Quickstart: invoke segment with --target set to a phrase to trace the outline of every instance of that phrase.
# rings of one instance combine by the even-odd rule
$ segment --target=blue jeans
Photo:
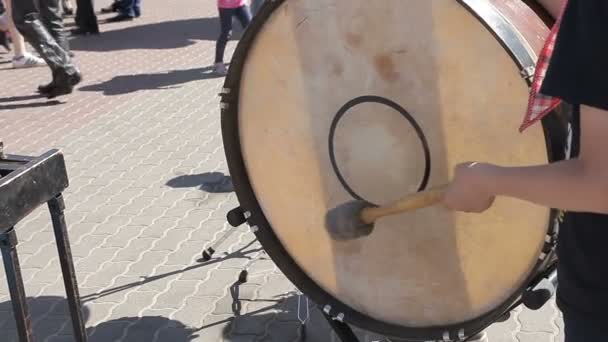
[[[219,63],[223,62],[225,49],[228,42],[231,36],[232,32],[233,18],[236,16],[244,30],[248,26],[252,19],[252,16],[249,7],[246,5],[241,7],[227,9],[223,8],[219,8],[219,15],[221,28],[221,32],[216,44],[216,54],[215,63]]]
[[[135,17],[139,17],[141,14],[141,0],[119,0],[117,6],[119,13],[135,18]]]

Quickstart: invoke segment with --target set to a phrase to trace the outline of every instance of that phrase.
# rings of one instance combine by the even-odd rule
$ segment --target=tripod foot
[[[211,260],[212,257],[215,252],[215,250],[214,249],[210,247],[202,253],[202,257],[204,261],[208,261]]]
[[[248,279],[248,271],[246,270],[244,270],[240,272],[238,279],[240,283],[246,283]]]

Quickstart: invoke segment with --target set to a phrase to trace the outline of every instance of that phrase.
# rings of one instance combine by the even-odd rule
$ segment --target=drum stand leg
[[[29,313],[21,271],[16,248],[18,243],[16,234],[13,228],[8,231],[0,235],[0,247],[2,254],[12,304],[19,338],[19,342],[29,342],[33,341],[33,334],[31,320]]]
[[[240,273],[238,279],[240,283],[246,283],[248,280],[248,272],[251,267],[255,262],[259,261],[261,257],[266,252],[262,251],[258,253],[248,262]]]
[[[361,342],[356,335],[355,335],[350,326],[345,323],[339,321],[330,316],[323,312],[323,315],[327,320],[330,326],[335,333],[342,342]]]
[[[87,342],[87,334],[81,309],[80,295],[69,241],[67,227],[64,214],[65,204],[62,195],[60,194],[48,202],[48,206],[51,216],[57,247],[67,298],[68,305],[71,316],[75,341],[82,342]]]
[[[202,254],[202,259],[205,261],[209,261],[218,248],[222,244],[231,236],[236,232],[238,227],[247,221],[240,207],[232,210],[227,214],[227,219],[229,223],[232,227],[221,237],[209,247],[204,250]]]

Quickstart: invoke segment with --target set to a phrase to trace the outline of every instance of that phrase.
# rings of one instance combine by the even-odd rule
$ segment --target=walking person
[[[95,15],[93,4],[93,0],[76,0],[77,5],[75,21],[77,28],[70,31],[72,35],[80,35],[99,34],[99,28],[96,13]]]
[[[106,20],[109,22],[115,22],[130,21],[141,16],[141,0],[120,0],[113,3],[110,10],[114,10],[119,13],[115,16]],[[103,9],[102,12],[109,10],[107,9]]]
[[[81,74],[71,60],[67,38],[63,30],[63,19],[60,12],[59,0],[38,0],[36,5],[35,0],[19,0],[12,3],[12,13],[15,26],[24,37],[37,51],[45,61],[52,71],[52,83],[39,87],[39,91],[49,98],[54,98],[61,95],[71,94],[73,87],[81,81]]]
[[[232,34],[233,18],[236,17],[244,30],[252,20],[251,12],[246,0],[218,0],[218,7],[220,22],[221,32],[216,44],[216,51],[214,69],[215,73],[223,76],[227,74],[227,69],[224,63],[224,55],[227,44]]]
[[[12,0],[6,0],[4,4],[6,10],[0,18],[0,30],[10,33],[13,49],[12,67],[16,69],[46,66],[45,60],[35,56],[27,51],[24,39],[15,26],[12,16]],[[8,38],[4,32],[5,39],[2,45],[8,50],[10,50],[10,46],[8,43]]]

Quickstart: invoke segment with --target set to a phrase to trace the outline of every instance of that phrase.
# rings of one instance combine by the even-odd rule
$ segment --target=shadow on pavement
[[[57,100],[53,100],[49,101],[44,96],[37,94],[33,95],[19,96],[0,98],[0,111],[5,110],[11,110],[23,108],[32,108],[53,106],[62,104],[64,103]],[[30,101],[32,100],[45,100],[42,102],[37,101],[35,102],[24,102],[26,101]]]
[[[148,49],[152,50],[181,48],[192,45],[197,41],[215,41],[219,35],[219,19],[216,17],[206,18],[189,19],[161,22],[142,25],[135,25],[120,29],[104,31],[99,36],[79,36],[70,40],[71,48],[76,51],[97,51],[97,52],[139,49]],[[232,39],[237,40],[242,32],[240,25],[235,24]]]
[[[79,88],[80,91],[97,91],[109,96],[116,95],[121,95],[136,92],[142,90],[156,90],[176,88],[179,85],[198,80],[216,78],[221,77],[214,73],[211,67],[182,70],[175,70],[153,74],[120,75],[101,83],[89,85]]]
[[[87,328],[88,342],[105,342],[118,340],[123,341],[154,341],[157,334],[157,341],[186,342],[191,341],[197,337],[196,333],[197,329],[188,327],[178,321],[158,316],[145,316],[141,317],[123,317],[98,324],[99,325]],[[32,318],[35,341],[52,340],[69,340],[73,336],[71,322],[65,298],[53,296],[28,297],[29,310]],[[17,341],[17,337],[12,312],[12,307],[10,301],[0,303],[0,322],[3,335],[2,341]],[[90,316],[90,310],[84,305],[82,311],[86,322]]]
[[[232,182],[231,177],[219,172],[209,172],[205,173],[192,175],[184,175],[178,176],[168,181],[166,185],[173,188],[185,188],[196,187],[203,191],[210,193],[226,193],[233,192],[234,188]]]

